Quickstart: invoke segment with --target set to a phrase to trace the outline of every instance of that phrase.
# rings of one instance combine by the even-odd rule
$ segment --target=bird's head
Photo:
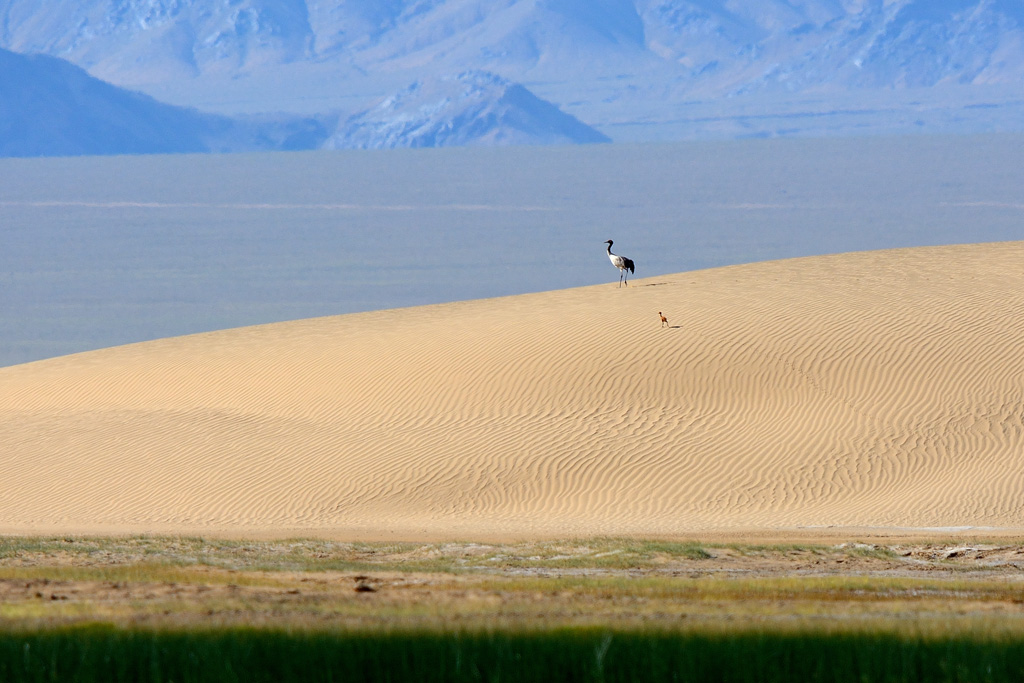
[[[610,246],[614,245],[613,244],[613,240],[606,240],[608,241],[604,242]]]

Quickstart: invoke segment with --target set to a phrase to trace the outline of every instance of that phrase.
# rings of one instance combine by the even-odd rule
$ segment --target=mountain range
[[[43,55],[23,56],[0,48],[0,156],[31,156],[249,151],[279,149],[305,149],[327,136],[316,119],[296,117],[229,117],[161,103],[149,96],[119,88],[90,76],[83,70],[65,61]]]
[[[566,114],[550,103],[538,98],[521,85],[509,82],[488,72],[472,71],[455,75],[418,81],[391,97],[341,123],[334,134],[323,146],[327,148],[375,148],[534,144],[560,144],[610,142],[609,138]]]
[[[61,59],[43,55],[21,55],[0,48],[0,157],[57,156],[108,154],[237,152],[241,151],[358,148],[425,147],[457,145],[560,144],[608,142],[608,138],[519,86],[487,72],[468,72],[451,77],[419,81],[368,110],[348,118],[289,115],[228,115],[204,113],[195,109],[164,104],[147,95],[116,87]]]
[[[472,111],[492,118],[511,87],[523,88],[535,100],[510,118],[535,122],[540,101],[559,115],[516,135],[493,128],[472,140],[479,144],[551,140],[550,130],[575,117],[574,129],[590,126],[581,139],[644,140],[919,131],[962,132],[1022,129],[1024,67],[1024,4],[1017,0],[691,0],[121,0],[0,0],[0,47],[20,53],[40,53],[72,62],[100,80],[148,94],[164,102],[226,116],[287,114],[289,126],[309,129],[311,117],[326,128],[315,146],[429,144],[431,137],[395,133],[420,97],[419,131],[455,126],[483,127]],[[467,112],[448,99],[429,124],[423,121],[428,91],[441,97],[456,84],[477,99]],[[434,144],[463,144],[465,135],[433,135]],[[483,72],[490,85],[466,83],[464,74]],[[382,137],[367,139],[368,130],[389,131]]]

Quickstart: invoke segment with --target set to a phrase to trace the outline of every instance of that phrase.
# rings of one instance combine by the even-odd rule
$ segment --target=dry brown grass
[[[540,628],[582,625],[698,630],[747,628],[872,629],[946,633],[976,630],[1024,632],[1021,564],[1024,560],[1024,544],[1009,542],[969,545],[932,544],[885,547],[860,544],[752,546],[599,539],[511,544],[359,544],[312,540],[250,542],[158,537],[104,538],[0,538],[0,618],[6,626],[100,621],[128,625],[285,625],[296,628],[389,629],[420,628]]]

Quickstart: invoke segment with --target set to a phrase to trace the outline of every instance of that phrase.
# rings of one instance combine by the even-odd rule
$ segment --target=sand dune
[[[1024,527],[1024,242],[859,253],[771,262],[636,280],[620,290],[609,268],[609,284],[547,293],[282,323],[162,340],[0,369],[0,529],[10,532],[157,532],[309,534],[380,538],[681,534],[730,529]],[[657,312],[664,311],[673,327],[661,328]]]

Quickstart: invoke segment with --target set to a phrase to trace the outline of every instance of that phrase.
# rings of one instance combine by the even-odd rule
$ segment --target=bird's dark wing
[[[634,273],[634,262],[630,259],[624,257],[624,267],[629,270],[630,273]]]

